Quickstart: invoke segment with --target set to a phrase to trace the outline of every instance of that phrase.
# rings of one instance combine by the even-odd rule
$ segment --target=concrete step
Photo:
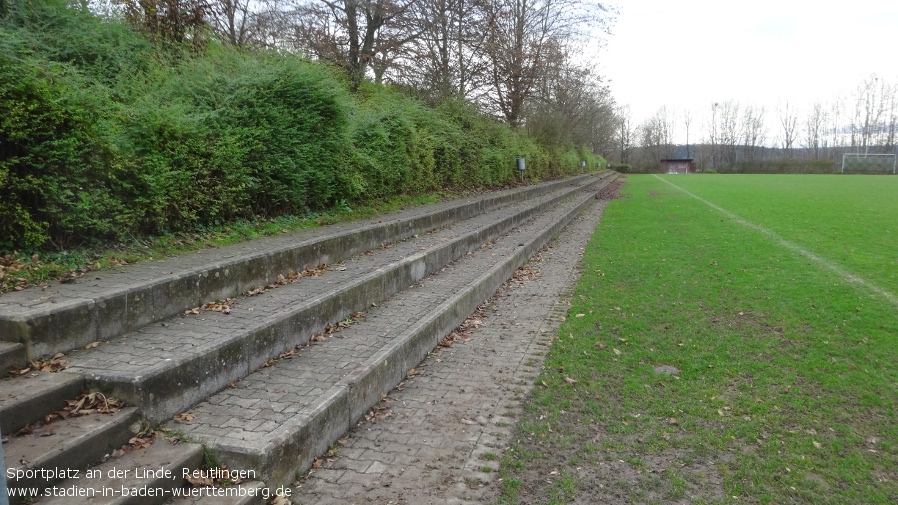
[[[275,281],[277,276],[327,263],[333,263],[376,247],[466,219],[517,201],[538,196],[572,184],[580,184],[595,177],[586,175],[432,205],[418,207],[367,220],[313,229],[226,247],[203,250],[175,257],[91,273],[85,276],[76,284],[53,284],[44,288],[7,293],[0,297],[0,341],[23,344],[30,358],[78,349],[90,343],[114,338],[152,323],[161,321],[205,302],[223,299]]]
[[[7,372],[13,368],[17,368],[21,369],[26,367],[27,363],[27,358],[24,345],[19,343],[5,342],[0,342],[0,377],[5,376]]]
[[[95,464],[126,443],[139,431],[140,425],[137,409],[132,407],[113,414],[96,413],[57,421],[37,429],[33,433],[14,437],[4,445],[5,470],[13,473],[7,481],[7,486],[11,489],[45,488],[61,481],[73,470],[84,470],[90,465]],[[12,505],[25,502],[20,495],[11,500]]]
[[[324,331],[327,324],[335,323],[413,284],[458,258],[570,198],[582,198],[586,191],[595,191],[601,180],[592,176],[581,186],[567,186],[534,199],[512,204],[454,225],[408,239],[389,248],[370,251],[349,260],[320,276],[303,278],[296,282],[256,296],[240,298],[229,314],[210,311],[184,317],[177,317],[136,330],[123,337],[88,350],[79,350],[67,356],[70,366],[63,373],[84,376],[89,386],[140,408],[143,416],[153,421],[166,420],[261,367],[266,361],[282,352],[304,343],[313,335]]]
[[[16,377],[7,377],[0,379],[0,432],[6,436],[13,435],[27,425],[41,419],[48,414],[67,406],[66,401],[73,399],[81,393],[84,387],[84,378],[71,374],[44,372],[37,371]]]
[[[201,444],[181,443],[159,438],[150,447],[130,452],[120,457],[111,459],[79,474],[80,479],[69,479],[58,484],[54,487],[55,497],[45,493],[39,501],[40,505],[64,505],[79,504],[102,505],[152,505],[165,503],[182,493],[187,483],[183,475],[200,467],[203,462],[204,453]]]
[[[367,311],[364,317],[339,332],[304,347],[269,366],[255,372],[190,409],[190,416],[168,423],[169,428],[204,444],[232,469],[253,469],[271,486],[288,484],[311,466],[315,457],[323,453],[433,349],[441,339],[455,328],[523,264],[595,199],[593,193],[581,194],[476,250]]]

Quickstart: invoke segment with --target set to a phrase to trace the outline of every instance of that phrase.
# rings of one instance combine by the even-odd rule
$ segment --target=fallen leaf
[[[478,423],[476,421],[465,418],[461,418],[460,422],[467,425],[477,425]]]
[[[176,420],[185,422],[189,422],[195,419],[195,415],[191,413],[187,412],[185,412],[181,413],[175,414],[173,418]]]
[[[812,441],[812,443],[814,447],[819,449],[822,446],[821,443],[820,443],[816,441]]]
[[[285,495],[277,495],[272,499],[271,504],[272,505],[291,505],[291,501],[289,497]]]
[[[95,341],[84,346],[84,349],[89,349],[96,348],[100,343],[99,341]]]
[[[575,385],[578,381],[569,377],[565,377],[565,382],[566,382],[573,385],[574,383]]]
[[[114,398],[106,396],[98,392],[92,393],[84,393],[76,399],[67,401],[68,406],[62,410],[67,410],[73,415],[86,415],[94,412],[103,413],[113,413],[117,412],[123,407],[122,403]]]
[[[579,313],[574,316],[578,318],[585,317],[585,314],[583,313]]]
[[[541,381],[541,383],[544,388],[548,388],[549,387],[547,383],[545,381]]]
[[[670,418],[669,421],[669,425],[677,425],[678,423],[677,419],[675,418]]]
[[[619,356],[619,355],[623,354],[618,349],[614,348],[613,350],[614,354]]]
[[[194,487],[213,487],[213,478],[200,474],[196,475],[188,474],[186,480]]]

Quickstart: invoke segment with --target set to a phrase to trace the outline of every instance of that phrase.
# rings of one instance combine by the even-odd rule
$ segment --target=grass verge
[[[898,314],[890,300],[828,269],[656,177],[630,175],[623,197],[611,203],[583,258],[584,273],[572,298],[572,305],[519,424],[514,443],[502,461],[503,503],[787,503],[861,504],[898,502],[898,341]],[[875,225],[844,224],[855,215],[816,212],[819,206],[861,205],[842,190],[842,201],[817,202],[812,196],[791,194],[788,204],[772,198],[766,203],[751,192],[776,191],[784,176],[706,177],[668,179],[731,212],[771,230],[852,272],[865,264],[831,257],[838,247],[822,247],[805,233],[807,228],[853,230],[859,240],[876,234]],[[893,269],[866,269],[867,280],[888,287]],[[869,257],[888,257],[887,239],[866,241]],[[846,178],[832,177],[818,184],[843,185]],[[803,225],[790,223],[797,214],[805,216]],[[871,188],[882,178],[866,178]]]

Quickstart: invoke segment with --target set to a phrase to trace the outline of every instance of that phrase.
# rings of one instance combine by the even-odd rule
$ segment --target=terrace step
[[[350,251],[364,251],[316,277],[309,277],[254,296],[240,298],[229,314],[205,311],[185,317],[157,320],[92,349],[70,352],[68,371],[0,380],[0,429],[7,435],[65,405],[88,385],[139,409],[139,417],[156,421],[167,419],[255,371],[273,357],[306,342],[311,335],[402,290],[420,284],[424,278],[463,256],[485,256],[475,251],[516,227],[514,260],[480,280],[476,275],[460,288],[468,294],[447,305],[433,304],[434,313],[400,314],[417,322],[418,330],[403,333],[393,351],[381,350],[382,359],[359,352],[333,356],[336,361],[326,366],[353,369],[359,379],[328,387],[353,391],[352,410],[338,422],[344,432],[351,418],[368,409],[360,405],[380,398],[380,391],[388,382],[391,386],[434,345],[427,343],[454,328],[453,318],[462,319],[514,271],[511,264],[525,260],[569,220],[581,208],[592,201],[592,193],[615,178],[614,174],[608,173],[555,183],[530,200],[491,205],[491,211],[445,225],[446,216],[434,211],[420,212],[418,218],[396,219],[401,225],[395,236],[383,235],[371,251],[359,246],[369,235],[365,227],[381,227],[381,223],[364,223],[356,235],[347,229],[279,250],[296,256],[302,248],[318,251],[312,266],[336,256],[321,245],[337,234]],[[302,429],[289,422],[282,427],[272,451],[295,446],[298,432],[315,440],[297,456],[283,453],[287,465],[295,469],[311,463],[311,456],[320,452],[321,440],[333,439],[332,426],[316,424],[336,411],[325,401],[314,416],[306,406],[303,411],[314,423]],[[96,496],[82,503],[150,503],[147,497]],[[265,469],[267,475],[278,475],[275,484],[290,484],[289,472],[269,462],[245,468]],[[407,233],[405,226],[424,215],[443,224],[418,233]],[[75,452],[91,443],[85,427],[70,438],[84,441],[68,450]],[[163,449],[135,451],[128,464],[144,464],[139,454],[153,455]],[[40,459],[38,449],[15,457],[33,461]],[[351,405],[345,395],[333,399],[340,405]],[[258,446],[252,448],[235,459],[242,462]],[[469,265],[471,275],[480,273],[482,266]],[[274,253],[271,247],[260,253],[270,259]],[[196,468],[198,461],[182,463],[184,468]],[[453,291],[431,294],[432,301]],[[250,421],[246,427],[259,428],[261,423]],[[61,305],[76,303],[72,300],[60,300]],[[70,463],[84,468],[84,461]],[[297,388],[305,380],[297,377]]]
[[[5,466],[23,477],[14,476],[6,482],[10,489],[42,488],[65,480],[65,474],[48,478],[38,475],[30,476],[30,472],[46,470],[56,475],[58,471],[82,470],[99,461],[123,445],[139,431],[140,424],[137,409],[132,407],[113,414],[94,414],[60,420],[44,426],[29,434],[15,437],[4,445]],[[12,497],[11,504],[24,503],[24,498]]]
[[[319,228],[218,248],[203,250],[171,258],[91,273],[74,284],[53,284],[44,288],[7,293],[0,297],[0,341],[24,344],[28,358],[70,351],[96,341],[109,340],[146,325],[161,321],[205,302],[223,299],[275,281],[279,275],[341,260],[386,243],[394,242],[449,224],[457,222],[523,199],[533,198],[572,184],[580,184],[595,177],[586,175],[481,196],[410,209],[372,219]]]
[[[5,373],[13,368],[24,368],[27,363],[27,358],[24,345],[18,343],[4,342],[0,342],[0,376],[5,375]]]
[[[181,491],[187,483],[183,476],[183,470],[191,471],[202,465],[204,454],[202,446],[198,444],[178,443],[164,439],[158,439],[150,447],[130,452],[120,457],[111,459],[91,469],[98,477],[64,481],[56,486],[59,490],[71,493],[78,493],[74,496],[47,496],[38,501],[42,505],[65,505],[78,504],[101,505],[152,505],[165,503],[175,497],[175,490]],[[163,474],[168,470],[168,476],[155,474]],[[127,490],[127,497],[122,491]],[[136,497],[134,491],[138,492]]]
[[[28,424],[32,423],[57,410],[66,406],[66,401],[77,397],[84,389],[84,379],[76,375],[46,372],[32,372],[20,377],[8,377],[0,379],[0,432],[8,436],[16,433]]]
[[[482,214],[463,222],[349,259],[340,266],[317,277],[309,277],[255,296],[240,298],[229,314],[207,311],[150,325],[92,349],[75,351],[68,356],[69,368],[60,374],[83,375],[89,386],[140,408],[143,416],[153,421],[167,419],[254,371],[274,356],[305,342],[313,335],[324,331],[328,324],[335,323],[417,282],[438,269],[565,200],[597,186],[601,180],[593,177],[582,186],[566,187],[532,200],[504,207],[489,214]]]
[[[190,409],[191,419],[169,422],[169,427],[203,443],[232,469],[254,469],[269,486],[287,485],[312,465],[313,460],[341,436],[433,349],[441,339],[455,328],[523,264],[594,200],[594,194],[581,194],[533,220],[496,239],[374,307],[369,307],[364,317],[321,342],[315,342],[248,376]]]

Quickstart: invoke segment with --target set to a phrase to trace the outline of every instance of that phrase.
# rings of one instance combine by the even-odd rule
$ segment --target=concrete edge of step
[[[15,434],[28,424],[40,419],[46,414],[65,407],[66,401],[77,397],[84,388],[84,379],[79,376],[68,374],[52,372],[38,372],[34,372],[37,377],[17,377],[3,378],[1,383],[5,383],[4,395],[11,393],[15,396],[0,403],[0,432],[9,435]]]
[[[595,201],[591,193],[560,219],[531,238],[511,256],[482,275],[466,289],[444,302],[440,308],[405,331],[389,345],[367,360],[350,375],[328,389],[314,406],[294,417],[292,425],[285,425],[272,433],[268,440],[250,443],[240,446],[213,440],[204,441],[220,458],[234,468],[256,468],[267,482],[288,485],[309,469],[317,456],[323,453],[358,421],[414,367],[436,346],[440,339],[464,321],[466,317],[513,275],[514,271],[534,255],[588,206]]]
[[[18,368],[24,368],[27,363],[27,355],[25,351],[25,346],[20,343],[0,342],[0,376],[5,376],[13,367]]]
[[[588,180],[595,174],[586,175],[545,183],[498,195],[493,195],[401,220],[393,220],[371,226],[340,231],[297,244],[235,259],[211,262],[203,266],[170,273],[93,298],[74,298],[61,303],[42,304],[23,313],[21,309],[8,313],[0,308],[0,340],[23,343],[30,358],[74,349],[98,340],[107,340],[211,300],[223,299],[274,281],[278,274],[318,265],[322,258],[337,259],[361,252],[384,241],[394,241],[440,226],[471,213],[475,214],[520,197],[531,198],[566,185]]]

